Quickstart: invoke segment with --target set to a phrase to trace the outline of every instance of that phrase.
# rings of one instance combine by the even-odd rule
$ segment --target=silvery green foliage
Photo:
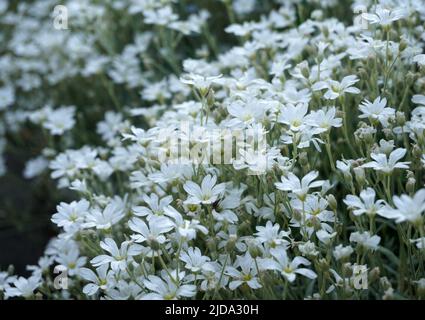
[[[45,138],[41,153],[28,162],[23,175],[30,180],[46,173],[62,188],[73,190],[77,200],[59,204],[51,220],[60,232],[49,244],[29,279],[0,272],[0,298],[32,298],[38,293],[45,298],[110,299],[380,299],[425,298],[425,198],[424,177],[425,155],[425,60],[423,55],[425,8],[421,0],[361,1],[289,1],[212,1],[217,10],[202,6],[201,1],[71,0],[64,2],[70,13],[69,30],[53,30],[50,15],[56,2],[47,0],[15,4],[0,0],[0,22],[6,47],[0,51],[0,135],[18,135],[21,129],[31,130]],[[233,132],[264,129],[265,152],[259,156],[253,149],[236,150],[237,160],[222,164],[207,160],[225,154],[226,130]],[[203,161],[166,161],[184,142]],[[69,280],[67,289],[54,288],[54,266],[65,265]],[[354,24],[352,16],[337,19],[349,8],[363,7]],[[0,155],[8,142],[0,138]],[[181,123],[189,125],[190,134],[184,130]],[[6,169],[0,158],[0,174]]]

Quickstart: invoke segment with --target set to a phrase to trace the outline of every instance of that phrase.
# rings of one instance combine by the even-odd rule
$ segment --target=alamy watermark
[[[368,273],[367,266],[363,265],[354,265],[353,268],[353,274],[352,279],[353,283],[353,287],[358,290],[367,290],[368,288]]]
[[[62,5],[58,5],[54,7],[52,17],[53,15],[53,27],[57,30],[67,30],[68,28],[68,21],[69,17],[68,13],[68,9],[66,6]]]
[[[62,265],[58,265],[53,269],[54,274],[59,274],[54,278],[53,283],[53,285],[56,290],[60,290],[64,289],[64,290],[68,289],[68,270],[66,266]]]

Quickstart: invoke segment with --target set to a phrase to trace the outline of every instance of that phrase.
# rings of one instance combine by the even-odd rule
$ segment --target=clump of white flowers
[[[46,0],[19,4],[10,9],[0,0],[0,23],[10,31],[0,34],[8,50],[0,49],[0,155],[7,146],[6,133],[13,136],[26,129],[41,137],[40,154],[28,161],[24,174],[30,180],[48,173],[60,189],[71,189],[76,200],[58,204],[50,220],[59,230],[28,279],[0,271],[0,299],[12,297],[58,299],[266,299],[357,299],[424,298],[425,260],[425,101],[424,35],[425,9],[422,1],[325,1],[321,8],[318,1],[267,1],[274,6],[266,6],[260,1],[215,1],[227,14],[226,21],[217,21],[216,13],[203,8],[201,0],[186,8],[172,1],[65,1],[70,10],[70,30],[53,30],[49,16],[56,1]],[[363,3],[368,10],[354,24],[350,16],[339,20],[336,13]],[[66,288],[56,287],[54,267],[63,266],[69,279]],[[250,142],[242,148],[237,142],[243,138]],[[0,174],[6,170],[0,157]]]

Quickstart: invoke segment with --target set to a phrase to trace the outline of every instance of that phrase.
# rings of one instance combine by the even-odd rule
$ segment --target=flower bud
[[[352,264],[348,262],[342,265],[342,270],[341,268],[342,274],[342,275],[344,278],[348,278],[352,277],[353,273],[352,266]]]
[[[394,140],[394,135],[392,129],[389,128],[385,128],[382,130],[385,136],[386,140]]]
[[[329,204],[330,208],[334,211],[338,210],[337,209],[337,201],[335,197],[333,197],[335,196],[331,194],[327,196],[326,199]]]
[[[215,101],[214,91],[215,90],[211,89],[208,91],[207,98],[207,103],[210,108],[214,105]]]
[[[310,72],[308,66],[306,67],[302,67],[301,69],[301,73],[304,77],[308,79],[310,75]]]
[[[358,186],[363,187],[366,183],[365,171],[364,169],[360,167],[357,167],[353,169],[355,176],[356,182],[360,185]]]
[[[408,73],[407,71],[406,77],[405,77],[407,85],[411,85],[415,80],[417,76],[413,72],[409,71]]]
[[[409,177],[406,183],[406,190],[409,194],[413,194],[415,191],[416,179],[412,177],[410,179]]]
[[[420,159],[422,156],[422,151],[420,147],[416,144],[413,147],[412,152],[413,158]]]
[[[400,41],[399,48],[399,52],[403,52],[407,47],[408,46],[407,42],[403,39]]]
[[[156,238],[152,236],[153,237],[149,237],[148,242],[148,243],[150,247],[153,251],[157,251],[160,250],[160,245]]]
[[[301,152],[299,155],[299,161],[301,166],[304,167],[308,165],[309,165],[308,156],[307,152]]]
[[[326,39],[327,38],[329,37],[329,30],[326,26],[322,28],[322,32]]]
[[[385,290],[387,290],[391,288],[391,284],[387,277],[383,277],[381,278],[380,279],[380,283],[381,287]]]
[[[231,235],[230,235],[225,247],[227,252],[228,253],[232,253],[236,245],[237,239],[237,235],[233,234]]]
[[[318,260],[317,265],[317,269],[322,272],[328,272],[330,267],[326,259],[324,258],[322,258]]]
[[[249,243],[248,246],[248,250],[252,258],[255,259],[258,257],[261,257],[262,253],[261,251],[255,243]]]
[[[417,289],[416,288],[417,295],[418,297],[425,298],[425,278],[419,279],[421,280],[416,281]]]
[[[406,121],[406,117],[404,113],[405,112],[397,111],[396,114],[396,121],[397,125],[401,126],[405,126],[404,125]]]
[[[315,20],[319,21],[323,19],[323,14],[324,14],[322,10],[318,9],[317,9],[313,11],[311,15],[311,18]]]
[[[209,251],[213,254],[217,252],[217,245],[216,247],[217,242],[215,238],[214,238],[211,237],[206,240],[206,245]]]
[[[371,270],[370,271],[368,277],[368,279],[370,283],[374,282],[378,280],[380,275],[380,271],[379,267],[376,267]]]
[[[294,209],[293,212],[293,218],[298,221],[301,221],[302,219],[302,215],[300,211]]]

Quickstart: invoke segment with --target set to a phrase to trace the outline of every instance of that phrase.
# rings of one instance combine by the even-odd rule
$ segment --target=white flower
[[[34,291],[42,284],[41,279],[40,277],[36,276],[32,276],[27,279],[23,277],[20,277],[14,281],[13,282],[14,287],[11,286],[7,288],[6,289],[5,295],[8,297],[14,297],[21,296],[25,298],[29,298],[33,296],[34,295]]]
[[[328,245],[331,241],[336,235],[337,234],[336,232],[330,233],[325,230],[322,229],[318,231],[317,230],[316,235],[320,242],[325,243],[323,244]]]
[[[234,117],[229,123],[229,127],[231,127],[243,124],[248,125],[253,123],[260,122],[264,117],[266,109],[267,103],[262,101],[255,101],[245,102],[241,100],[237,100],[228,105],[227,109],[230,115]]]
[[[280,151],[274,147],[270,148],[267,148],[267,151],[261,150],[255,150],[250,147],[245,148],[247,149],[239,148],[240,157],[232,161],[233,166],[236,170],[240,170],[248,168],[248,175],[259,175],[264,173],[270,170],[275,162],[275,159],[280,155]]]
[[[309,241],[305,242],[305,243],[298,245],[298,248],[303,256],[312,257],[314,257],[318,255],[320,251],[316,250],[316,246],[313,242]]]
[[[313,86],[313,90],[318,90],[329,89],[324,93],[324,98],[328,100],[334,100],[336,99],[345,93],[359,94],[360,90],[352,86],[360,80],[355,75],[351,75],[343,78],[341,82],[333,80],[323,81],[318,82]]]
[[[281,182],[275,183],[276,188],[283,191],[287,191],[292,193],[296,195],[301,201],[304,201],[308,193],[309,189],[319,187],[323,185],[324,181],[321,180],[312,182],[318,177],[319,173],[317,171],[313,171],[305,175],[301,180],[296,176],[292,173],[288,173],[287,177],[281,177]]]
[[[352,247],[350,246],[344,246],[341,244],[340,244],[334,248],[333,254],[336,260],[339,260],[348,258],[354,251]]]
[[[78,247],[73,248],[67,252],[61,252],[56,259],[58,263],[66,268],[69,275],[72,276],[79,273],[80,269],[81,268],[86,264],[87,258],[85,257],[80,257],[80,253],[78,249]]]
[[[285,246],[290,243],[282,238],[289,237],[289,233],[284,231],[279,231],[280,227],[278,223],[273,225],[271,221],[267,221],[266,226],[257,226],[256,229],[258,231],[254,234],[259,242],[267,244],[271,248],[278,246]]]
[[[170,231],[174,228],[174,224],[167,217],[159,216],[154,216],[148,221],[148,225],[141,219],[137,218],[133,218],[128,224],[132,231],[137,233],[131,236],[136,242],[141,243],[147,242],[151,246],[156,243],[160,244],[164,244],[167,240],[164,234]]]
[[[185,191],[189,194],[189,196],[185,203],[194,204],[211,204],[218,200],[223,193],[225,189],[225,184],[223,183],[216,185],[217,180],[216,176],[207,175],[204,178],[200,186],[195,183],[191,181],[186,182],[183,187]]]
[[[293,132],[297,132],[304,129],[306,124],[307,118],[306,116],[308,111],[308,104],[304,103],[301,103],[297,105],[290,104],[286,105],[281,111],[281,113],[278,119],[278,122],[288,125],[290,130]]]
[[[83,289],[83,293],[89,296],[96,294],[100,290],[106,290],[113,287],[114,282],[114,275],[112,271],[108,272],[109,266],[108,264],[104,264],[97,268],[96,269],[96,273],[90,269],[86,268],[81,268],[79,274],[82,278],[90,282],[89,284],[85,285]]]
[[[386,107],[387,101],[386,97],[382,99],[378,96],[373,103],[367,100],[366,100],[359,106],[359,110],[363,113],[358,118],[368,118],[373,121],[377,120],[381,123],[383,127],[388,127],[388,120],[390,117],[394,117],[395,113],[395,109]]]
[[[50,131],[51,135],[61,135],[65,132],[73,128],[75,124],[75,118],[74,120],[76,108],[73,106],[69,107],[63,107],[52,111],[47,114],[47,119],[43,126]]]
[[[380,237],[376,235],[372,236],[371,235],[370,233],[366,231],[367,232],[354,232],[350,234],[350,239],[349,237],[350,242],[354,242],[363,247],[371,250],[374,251],[377,249],[381,239]]]
[[[319,128],[321,132],[329,131],[333,127],[342,127],[342,118],[336,118],[336,107],[332,107],[328,109],[321,109],[317,111],[313,111],[308,115],[307,124],[311,126]]]
[[[66,230],[70,230],[73,228],[78,227],[83,223],[85,218],[88,213],[88,211],[90,204],[87,200],[83,199],[79,201],[74,201],[69,204],[63,202],[56,207],[57,211],[52,217],[52,222],[59,226],[64,228]]]
[[[156,10],[143,10],[144,20],[145,24],[152,24],[161,26],[165,26],[178,19],[178,15],[174,13],[171,7],[172,6],[165,6]]]
[[[13,283],[17,278],[14,276],[10,276],[8,272],[0,272],[0,292],[4,292],[7,288],[9,288],[11,283]]]
[[[206,262],[210,261],[210,258],[206,256],[203,256],[199,248],[195,247],[195,248],[190,247],[186,252],[182,252],[179,259],[186,263],[185,268],[186,268],[192,272],[196,273],[200,272],[203,266]]]
[[[218,288],[225,288],[228,282],[228,276],[222,273],[223,267],[220,263],[216,261],[207,262],[203,265],[202,270],[202,274],[197,277],[201,280],[200,288],[202,291],[215,290]]]
[[[47,168],[49,163],[47,159],[43,156],[38,156],[37,158],[31,159],[26,163],[25,168],[23,174],[26,179],[31,179],[39,175]]]
[[[205,94],[208,89],[212,84],[217,83],[217,80],[221,78],[223,76],[222,75],[207,77],[201,75],[190,73],[188,74],[184,74],[180,79],[180,81],[186,84],[191,85],[195,87]]]
[[[297,273],[311,279],[315,279],[317,276],[315,272],[309,269],[305,268],[299,268],[300,265],[310,266],[310,262],[306,259],[302,257],[296,257],[291,261],[288,257],[286,250],[281,248],[276,249],[271,249],[270,252],[273,258],[274,259],[262,259],[260,262],[261,268],[265,270],[275,270],[281,273],[284,278],[288,281],[291,282],[295,281]]]
[[[149,196],[145,194],[144,193],[143,198],[144,202],[149,206],[139,206],[133,207],[133,213],[137,216],[146,216],[149,221],[150,217],[154,215],[159,216],[164,214],[164,208],[170,204],[173,200],[173,196],[167,196],[161,199],[159,199],[158,195],[157,195],[153,193]]]
[[[368,21],[372,24],[379,24],[384,27],[388,27],[394,22],[399,20],[405,16],[405,13],[403,9],[397,9],[391,10],[381,7],[383,6],[377,6],[375,14],[369,13],[364,13],[362,14],[362,18],[366,19]]]
[[[384,207],[384,200],[378,200],[375,202],[376,193],[374,189],[370,188],[366,188],[368,189],[362,190],[359,197],[353,195],[349,195],[343,200],[346,205],[351,209],[353,209],[353,215],[358,216],[365,214],[369,216],[373,216],[377,214],[380,209]]]
[[[83,225],[84,228],[89,228],[96,227],[96,229],[109,229],[123,218],[125,214],[124,209],[120,203],[114,202],[110,202],[104,209],[96,208],[92,209],[85,217],[86,221]]]
[[[168,206],[164,208],[165,214],[173,219],[175,225],[177,229],[177,235],[183,238],[188,241],[195,239],[198,231],[204,234],[208,234],[208,229],[204,226],[196,219],[189,220],[183,219],[182,215],[176,210],[172,206]]]
[[[390,219],[395,219],[396,223],[400,223],[406,221],[413,223],[420,223],[423,219],[422,214],[425,210],[425,189],[420,189],[422,190],[417,191],[413,198],[407,195],[395,196],[393,197],[393,201],[396,208],[395,209],[388,206],[381,209],[378,213],[381,216]]]
[[[131,261],[133,256],[139,255],[142,251],[141,246],[133,244],[131,241],[124,241],[119,249],[114,239],[108,238],[104,239],[106,240],[100,242],[100,247],[104,250],[110,253],[110,255],[101,255],[97,256],[91,260],[92,265],[96,267],[106,264],[111,265],[111,269],[115,271],[124,270],[127,268],[128,261]]]
[[[237,258],[234,267],[232,266],[227,267],[225,273],[230,276],[233,280],[229,284],[230,290],[234,290],[243,284],[247,284],[251,289],[257,289],[262,287],[258,280],[257,275],[257,269],[254,261],[252,257],[248,254],[242,256],[237,256]],[[240,272],[237,268],[241,268]]]
[[[190,285],[186,284],[182,285],[179,283],[175,284],[177,282],[175,278],[171,278],[167,275],[161,278],[157,276],[153,275],[149,275],[143,282],[144,286],[152,292],[142,296],[142,300],[176,300],[182,297],[186,297],[189,298],[195,296],[196,292],[196,288],[194,285]],[[180,273],[178,276],[179,279],[184,277],[184,273]]]
[[[388,158],[386,154],[378,153],[380,154],[371,153],[371,159],[375,160],[362,165],[361,167],[366,168],[372,168],[377,171],[381,171],[385,173],[391,173],[394,169],[398,168],[403,169],[408,169],[410,162],[397,162],[405,156],[407,149],[399,148],[393,151],[392,151]]]

